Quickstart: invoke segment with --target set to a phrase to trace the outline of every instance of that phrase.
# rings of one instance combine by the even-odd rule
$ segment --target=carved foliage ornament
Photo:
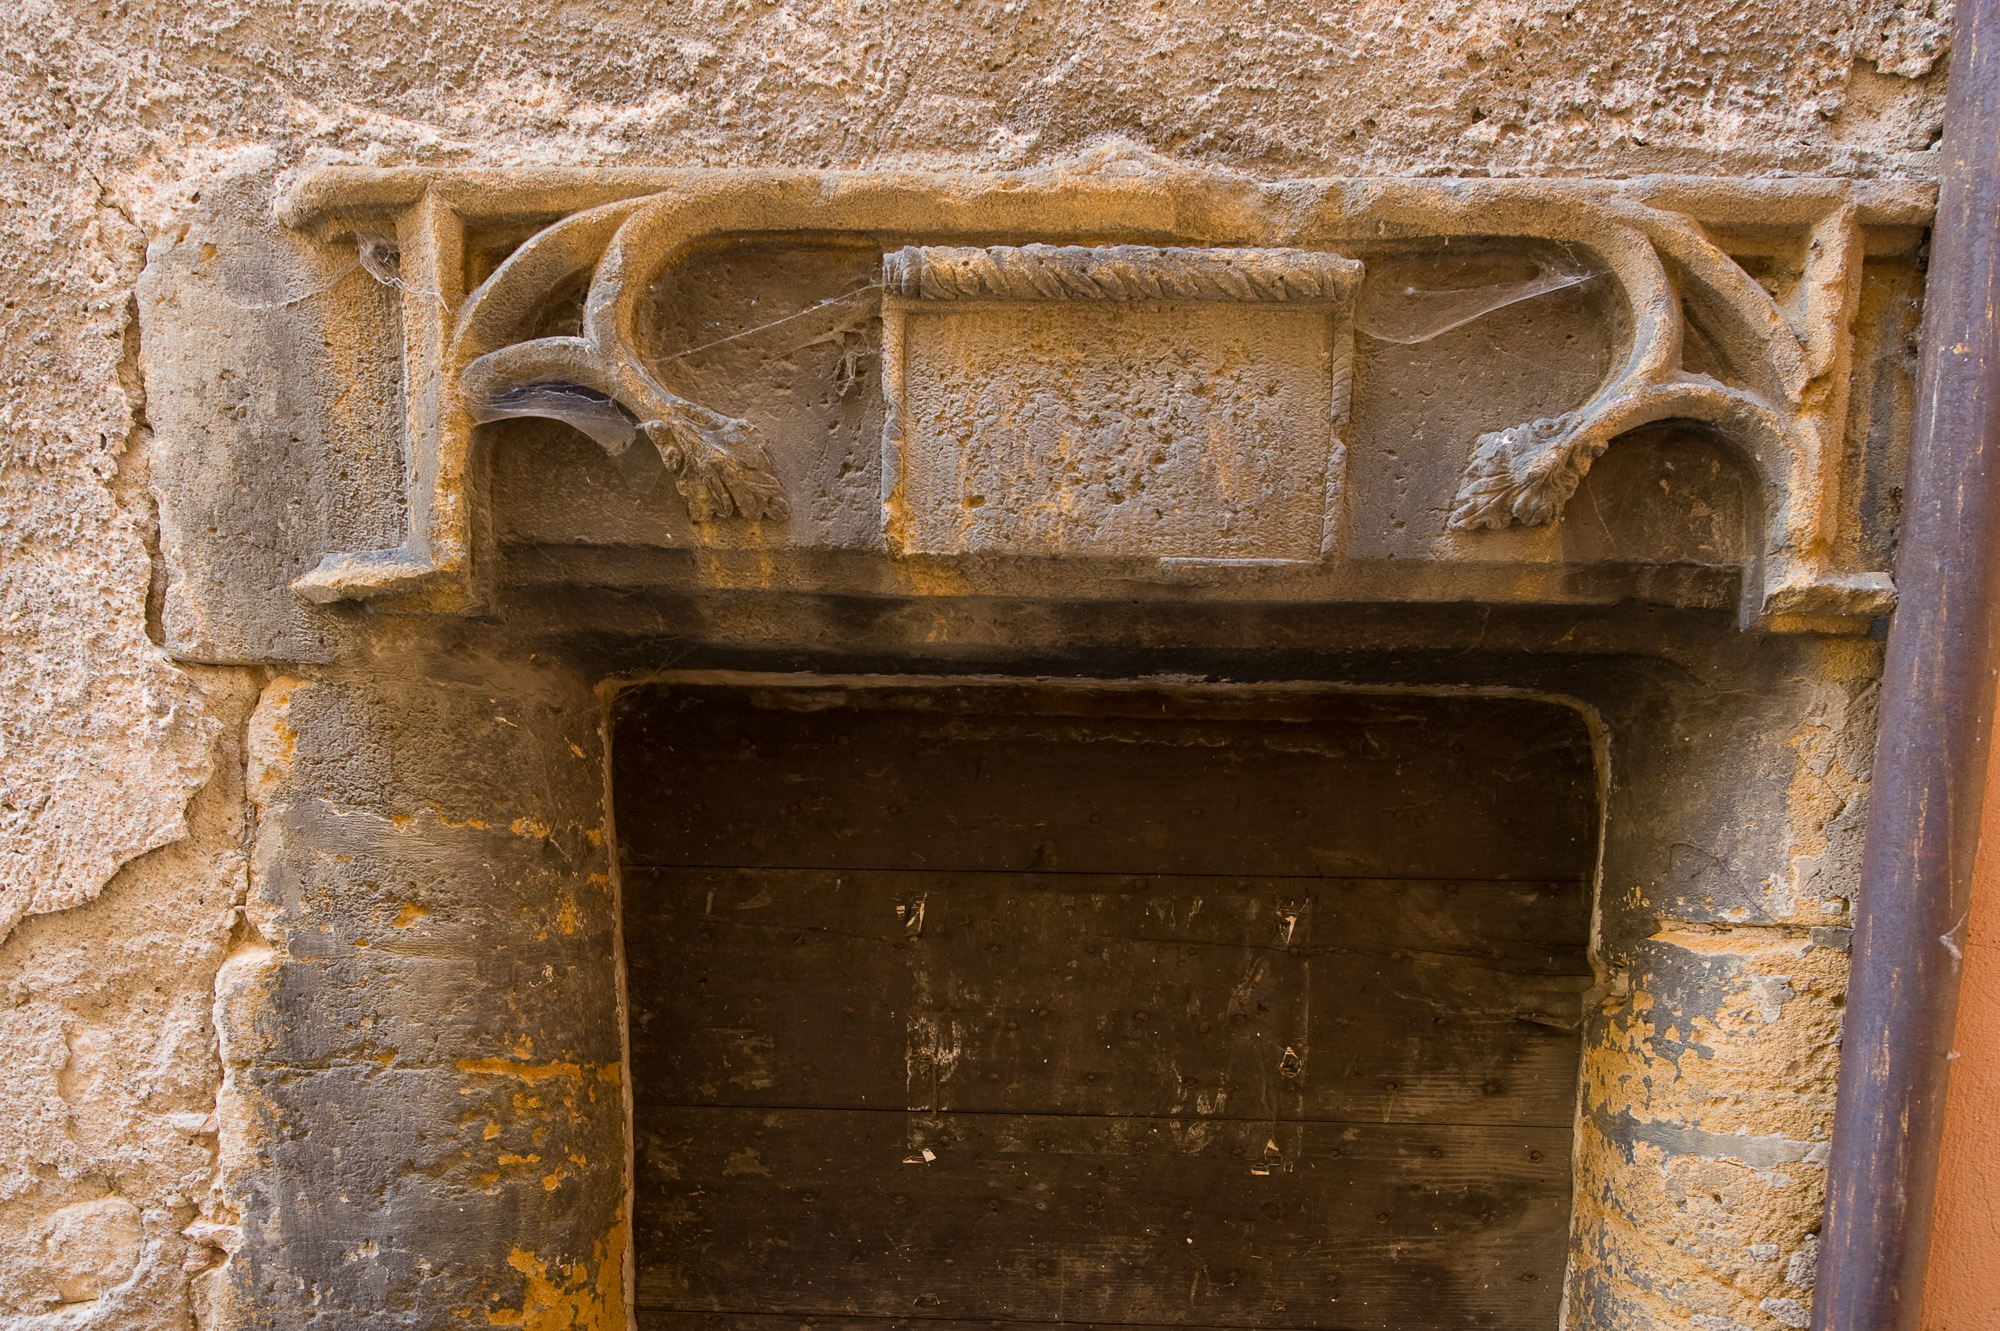
[[[1469,238],[1550,242],[1603,276],[1623,313],[1624,343],[1599,389],[1574,409],[1472,438],[1448,527],[1460,531],[1550,524],[1615,436],[1666,419],[1704,423],[1735,444],[1760,478],[1766,533],[1756,559],[1764,614],[1869,614],[1889,606],[1886,574],[1835,568],[1838,480],[1865,225],[1923,226],[1930,194],[1922,187],[1840,180],[1730,181],[1669,177],[1624,181],[1442,180],[1300,181],[1263,185],[1158,166],[1132,175],[1079,170],[1005,176],[775,172],[552,172],[513,177],[468,172],[334,168],[309,176],[280,206],[287,222],[335,234],[361,216],[393,219],[405,284],[439,299],[406,302],[412,536],[399,550],[332,555],[294,585],[314,601],[413,593],[447,605],[468,559],[464,473],[470,429],[478,420],[537,413],[573,421],[611,451],[657,449],[696,523],[782,521],[788,505],[764,444],[749,424],[673,394],[646,365],[641,301],[663,271],[702,242],[763,232],[1015,236],[1014,247],[933,246],[890,251],[881,280],[891,299],[1313,300],[1354,281],[1342,245]],[[1708,226],[1792,226],[1810,233],[1803,277],[1785,307],[1710,237]],[[454,289],[468,218],[568,212],[520,247],[473,292]],[[580,334],[551,337],[522,335],[554,291],[587,281]],[[1729,382],[1685,369],[1682,352],[1690,311],[1731,370]],[[1323,253],[1325,261],[1266,271],[1243,257],[1260,246]],[[1079,235],[1172,240],[1169,245],[1073,245]]]

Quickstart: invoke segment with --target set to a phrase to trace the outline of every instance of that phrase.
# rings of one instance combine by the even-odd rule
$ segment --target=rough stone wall
[[[264,678],[230,663],[172,663],[156,645],[160,574],[148,487],[149,439],[132,296],[152,243],[172,239],[211,181],[267,192],[298,166],[334,161],[1016,166],[1071,156],[1109,133],[1177,158],[1259,174],[1732,172],[1920,173],[1941,112],[1943,4],[1829,0],[1364,3],[1329,7],[1278,0],[1172,0],[1111,10],[1079,0],[935,0],[895,7],[878,0],[703,0],[695,4],[285,4],[239,0],[26,0],[0,38],[0,837],[0,1326],[189,1327],[198,1314],[189,1284],[214,1258],[214,1109],[222,1073],[210,1012],[224,959],[258,946],[245,922],[245,724]],[[313,300],[312,286],[245,298]]]

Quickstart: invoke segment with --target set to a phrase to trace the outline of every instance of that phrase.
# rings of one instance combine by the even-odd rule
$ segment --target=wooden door
[[[641,1327],[761,1331],[910,1324],[1355,1328],[1555,1328],[1567,1245],[1571,1149],[1597,798],[1588,733],[1568,709],[1527,699],[1330,694],[1254,697],[1143,689],[678,687],[636,689],[620,698],[614,738],[635,1094],[638,1295]]]

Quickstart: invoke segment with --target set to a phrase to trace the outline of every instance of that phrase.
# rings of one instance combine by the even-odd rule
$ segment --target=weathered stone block
[[[1316,560],[1332,541],[1352,354],[1345,304],[1361,266],[1334,255],[1300,252],[1030,246],[984,250],[910,247],[884,261],[890,290],[910,293],[885,304],[886,390],[892,402],[885,463],[900,479],[887,498],[891,542],[905,553],[1072,554],[1205,559]]]
[[[153,476],[160,493],[160,540],[168,574],[160,617],[168,647],[181,658],[216,662],[329,660],[341,635],[340,614],[305,604],[288,585],[328,547],[373,546],[398,538],[403,524],[401,295],[347,255],[303,243],[268,217],[268,175],[248,174],[212,185],[187,225],[153,244],[137,293],[149,416],[158,437]]]

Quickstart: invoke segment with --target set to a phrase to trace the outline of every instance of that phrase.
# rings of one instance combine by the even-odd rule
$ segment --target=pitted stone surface
[[[888,499],[890,539],[908,552],[1312,560],[1321,553],[1337,483],[1336,383],[1349,366],[1336,363],[1334,318],[1327,310],[1219,302],[1021,301],[970,309],[917,305],[902,313],[901,485]]]

